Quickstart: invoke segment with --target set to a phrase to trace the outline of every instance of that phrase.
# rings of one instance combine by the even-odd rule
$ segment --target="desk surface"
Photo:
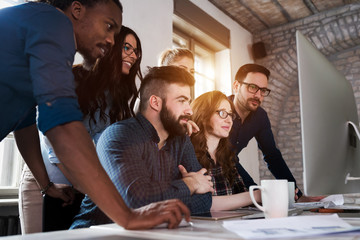
[[[123,239],[127,240],[150,239],[173,239],[171,240],[190,239],[198,240],[207,239],[242,239],[234,233],[228,231],[222,227],[222,221],[198,220],[193,219],[192,222],[195,224],[191,227],[187,227],[169,230],[167,229],[157,229],[136,231],[122,230],[111,230],[108,228],[101,228],[101,226],[112,226],[110,225],[101,225],[96,228],[69,230],[44,233],[30,234],[22,236],[21,235],[6,237],[1,239],[8,240],[59,240],[75,239],[82,240],[88,239],[93,240],[113,240],[117,239],[119,240]],[[325,236],[312,236],[308,238],[301,238],[304,239],[340,240],[360,238],[360,232],[347,233]],[[355,226],[360,226],[360,218],[346,218],[345,221]],[[119,227],[114,226],[115,229],[119,229]]]

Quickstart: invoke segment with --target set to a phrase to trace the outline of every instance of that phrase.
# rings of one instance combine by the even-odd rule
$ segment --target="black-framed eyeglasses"
[[[269,95],[271,91],[270,89],[266,88],[261,88],[255,84],[253,84],[244,82],[241,84],[245,84],[247,86],[247,90],[251,93],[255,94],[256,93],[260,90],[260,92],[261,96],[265,97]]]
[[[223,110],[217,110],[216,113],[221,117],[219,118],[226,119],[229,115],[231,119],[234,120],[235,120],[236,116],[234,113],[228,113],[227,111]]]
[[[130,56],[133,53],[135,53],[136,57],[139,58],[141,57],[141,54],[138,49],[133,47],[132,45],[128,43],[124,43],[123,48],[124,51],[126,55]]]

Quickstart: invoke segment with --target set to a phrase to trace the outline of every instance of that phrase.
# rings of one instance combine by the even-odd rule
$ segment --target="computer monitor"
[[[303,161],[303,169],[304,189],[306,195],[324,195],[342,193],[360,193],[360,158],[359,123],[356,104],[352,87],[348,80],[298,31],[296,32],[300,102],[301,124]]]

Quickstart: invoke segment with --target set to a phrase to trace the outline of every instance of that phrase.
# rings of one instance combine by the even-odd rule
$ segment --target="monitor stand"
[[[352,128],[355,132],[358,140],[360,141],[360,127],[354,123],[350,121],[347,121],[347,124],[352,127]],[[348,181],[359,181],[360,179],[360,177],[351,177],[349,172],[346,176],[345,180],[345,184],[347,184]],[[356,139],[352,140],[350,140],[350,144],[354,146],[355,148],[356,146]]]

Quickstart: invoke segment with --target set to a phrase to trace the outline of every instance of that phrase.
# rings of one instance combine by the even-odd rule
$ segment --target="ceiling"
[[[318,13],[327,11],[349,4],[360,3],[360,0],[208,0],[218,8],[247,30],[253,34],[257,33],[261,31],[289,23]]]

